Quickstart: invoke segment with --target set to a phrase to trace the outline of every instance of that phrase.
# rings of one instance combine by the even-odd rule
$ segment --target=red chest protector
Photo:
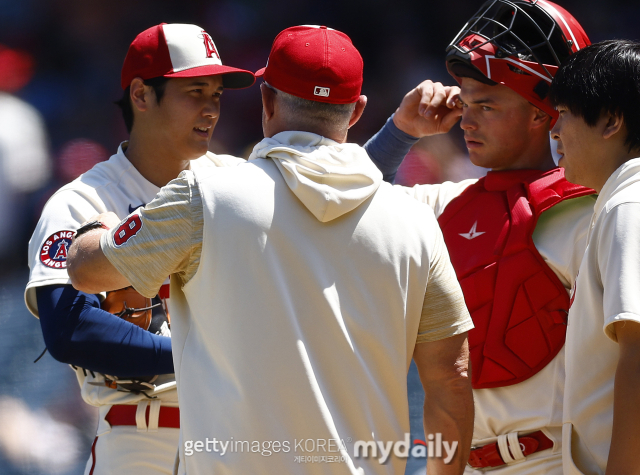
[[[438,220],[475,327],[469,334],[470,353],[472,366],[472,384],[475,389],[509,386],[524,381],[537,373],[553,359],[564,345],[569,297],[562,283],[544,261],[533,243],[532,235],[539,217],[544,211],[566,199],[593,194],[593,190],[569,183],[564,177],[564,170],[556,168],[550,171],[524,170],[490,172],[449,204]]]

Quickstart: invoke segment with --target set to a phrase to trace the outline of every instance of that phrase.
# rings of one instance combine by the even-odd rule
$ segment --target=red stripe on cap
[[[121,86],[123,90],[127,88],[135,77],[146,79],[163,76],[174,71],[163,28],[164,22],[146,30],[139,34],[131,44],[124,62],[121,77]]]

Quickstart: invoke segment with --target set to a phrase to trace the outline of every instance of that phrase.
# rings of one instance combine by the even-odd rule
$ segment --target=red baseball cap
[[[304,26],[292,27],[285,29],[275,38],[266,66],[255,73],[257,77],[263,77],[266,82],[275,88],[298,97],[314,101],[337,104],[355,103],[360,96],[363,79],[363,62],[360,54],[346,34],[323,26]]]
[[[214,75],[222,75],[224,88],[236,89],[247,88],[255,82],[255,77],[252,72],[227,66],[223,66],[218,51],[209,34],[199,26],[188,24],[170,24],[162,23],[144,31],[137,36],[130,46],[122,68],[121,79],[121,85],[123,90],[127,88],[135,77],[146,79],[157,77],[194,77]]]

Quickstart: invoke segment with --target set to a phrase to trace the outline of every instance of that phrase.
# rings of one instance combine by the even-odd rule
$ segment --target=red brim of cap
[[[260,69],[255,73],[255,77],[261,77],[263,76],[266,69],[266,67]]]
[[[162,76],[171,78],[184,77],[195,77],[217,75],[222,75],[223,83],[224,88],[233,89],[241,89],[251,87],[255,82],[255,75],[249,71],[222,65],[207,65],[177,72],[169,73]]]

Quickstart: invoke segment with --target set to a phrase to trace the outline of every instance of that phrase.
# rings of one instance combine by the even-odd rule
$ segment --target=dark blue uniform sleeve
[[[383,174],[383,179],[388,182],[393,183],[398,169],[404,158],[414,144],[418,142],[419,138],[414,137],[398,129],[393,122],[393,114],[378,133],[371,137],[364,147],[371,159]]]
[[[46,347],[56,360],[93,371],[121,377],[145,376],[174,373],[170,338],[153,334],[131,323],[100,309],[100,302],[98,296],[77,291],[70,285],[53,285],[36,288],[36,293],[41,326]]]

